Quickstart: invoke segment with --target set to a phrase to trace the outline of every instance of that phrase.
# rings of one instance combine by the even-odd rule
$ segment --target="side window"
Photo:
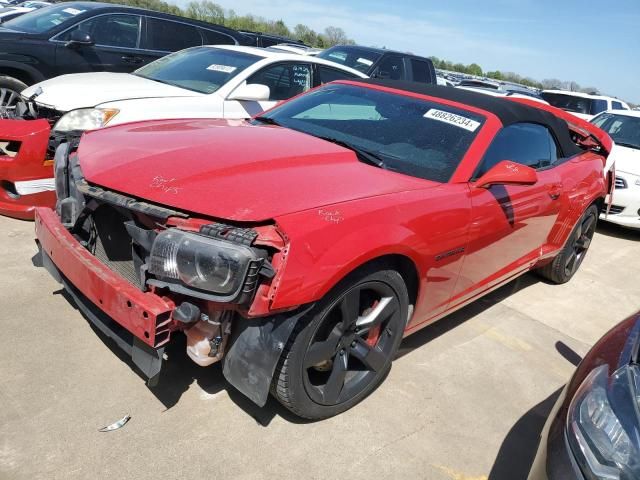
[[[612,109],[615,110],[624,110],[624,109],[623,105],[619,102],[615,101],[612,101]]]
[[[248,84],[262,84],[270,87],[270,100],[275,101],[285,100],[311,89],[311,67],[309,64],[289,63],[280,63],[278,64],[266,67],[252,75],[247,81]]]
[[[64,42],[70,40],[71,33],[77,30],[84,32],[90,35],[97,46],[107,46],[127,48],[137,48],[140,30],[140,17],[136,15],[120,14],[115,14],[111,15],[100,15],[84,21],[73,27],[56,38]]]
[[[503,128],[496,136],[482,160],[481,167],[475,177],[477,178],[485,173],[495,165],[504,160],[508,160],[537,169],[552,165],[558,158],[558,150],[555,140],[547,128],[541,125],[526,123],[520,123]]]
[[[403,57],[394,55],[389,55],[383,59],[377,68],[374,77],[382,79],[401,80],[406,78]]]
[[[607,100],[597,99],[595,99],[591,101],[591,115],[595,115],[602,112],[607,110],[608,108],[608,104]]]
[[[201,29],[201,32],[205,40],[205,45],[235,45],[236,43],[234,39],[230,36],[213,30],[209,30]]]
[[[182,23],[154,18],[146,17],[146,37],[141,48],[151,50],[172,52],[195,46],[203,45],[202,38],[197,28],[193,26]]]
[[[427,62],[415,59],[411,59],[411,64],[413,75],[413,81],[418,82],[427,83],[431,83],[431,73]]]
[[[271,37],[263,35],[260,39],[261,43],[261,47],[265,48],[276,45],[283,42],[281,41],[283,40],[273,37]]]
[[[335,80],[347,79],[360,78],[354,74],[333,68],[322,65],[318,65],[318,70],[319,80],[318,84],[323,84],[328,83]]]

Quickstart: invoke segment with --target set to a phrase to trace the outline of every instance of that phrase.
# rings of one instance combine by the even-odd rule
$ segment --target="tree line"
[[[525,77],[513,72],[505,72],[497,70],[493,71],[483,71],[480,65],[473,63],[466,65],[459,63],[455,63],[435,57],[430,57],[437,69],[452,71],[481,77],[485,77],[496,80],[516,83],[540,89],[556,89],[588,93],[598,92],[597,88],[589,86],[584,87],[573,81],[566,81],[552,78],[538,81],[529,77]]]
[[[325,48],[340,44],[355,44],[354,40],[348,38],[344,30],[338,27],[328,26],[322,32],[318,32],[303,24],[298,24],[292,30],[281,20],[270,20],[256,15],[239,15],[232,9],[228,10],[209,0],[195,0],[188,3],[185,8],[181,8],[177,5],[160,0],[103,0],[112,3],[129,5],[221,25],[237,30],[249,31],[279,35],[293,39],[299,40],[312,47]]]

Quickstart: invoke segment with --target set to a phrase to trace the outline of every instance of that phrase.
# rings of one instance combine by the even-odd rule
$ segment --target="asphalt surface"
[[[0,217],[0,306],[2,342],[0,349],[0,479],[200,479],[323,479],[327,478],[468,480],[525,478],[534,455],[539,432],[558,392],[571,375],[577,359],[614,324],[640,309],[640,283],[638,279],[640,234],[601,224],[580,272],[568,285],[548,285],[530,273],[466,308],[406,339],[385,383],[364,402],[339,417],[315,423],[301,422],[272,400],[261,410],[225,384],[219,365],[204,369],[191,363],[179,342],[171,349],[160,385],[151,391],[114,346],[95,332],[43,269],[34,267],[33,224]],[[98,429],[127,415],[133,416],[127,425],[112,433],[98,433]]]

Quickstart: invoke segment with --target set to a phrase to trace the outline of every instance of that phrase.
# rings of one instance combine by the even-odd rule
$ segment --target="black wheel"
[[[404,281],[398,272],[391,270],[366,271],[352,276],[339,285],[315,306],[305,319],[301,319],[288,342],[273,379],[272,392],[283,405],[299,416],[311,419],[319,419],[334,416],[350,408],[366,397],[382,382],[389,370],[402,338],[408,315],[408,294]]]
[[[595,205],[591,205],[585,212],[573,230],[560,254],[554,258],[552,262],[537,270],[537,272],[545,278],[555,283],[560,284],[568,282],[577,271],[584,259],[592,240],[596,227],[599,212]]]
[[[0,118],[11,116],[17,105],[21,100],[20,92],[28,86],[20,81],[11,77],[5,76],[0,76]]]

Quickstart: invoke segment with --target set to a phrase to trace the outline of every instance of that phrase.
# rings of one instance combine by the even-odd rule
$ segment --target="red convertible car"
[[[602,171],[612,140],[596,127],[570,129],[553,108],[534,102],[514,102],[452,88],[372,81],[331,83],[285,103],[250,121],[183,120],[139,122],[86,133],[75,153],[59,147],[55,158],[56,210],[37,208],[35,225],[44,265],[65,287],[87,318],[124,348],[152,383],[158,379],[165,346],[178,330],[187,336],[187,354],[201,366],[220,361],[227,380],[256,403],[263,406],[270,392],[295,414],[312,419],[336,415],[364,399],[384,380],[402,338],[534,268],[551,282],[564,283],[576,273],[589,247],[608,187]]]

